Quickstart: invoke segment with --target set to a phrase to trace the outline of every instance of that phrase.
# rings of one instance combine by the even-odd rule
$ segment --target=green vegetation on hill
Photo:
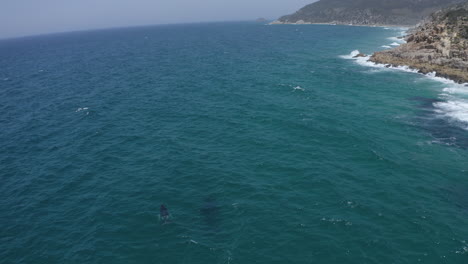
[[[451,4],[461,2],[461,0],[322,0],[308,5],[293,14],[281,17],[276,23],[328,23],[345,24],[368,25],[415,25],[423,18],[433,12]]]

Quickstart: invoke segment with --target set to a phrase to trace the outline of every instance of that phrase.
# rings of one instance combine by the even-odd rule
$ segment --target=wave
[[[354,57],[358,55],[359,53],[360,55],[360,51],[359,50],[355,50],[353,51],[348,55],[342,55],[339,57],[346,59],[354,59]]]
[[[437,102],[433,104],[435,108],[436,113],[441,117],[445,117],[452,121],[454,121],[459,124],[459,126],[468,131],[468,100],[458,99],[453,99],[445,102]]]
[[[389,49],[387,48],[392,48],[392,47],[387,45],[384,45],[380,47],[386,48]]]
[[[299,86],[297,86],[292,89],[295,90],[305,91],[305,89]]]
[[[407,42],[403,39],[398,37],[390,37],[386,39],[390,40],[395,42],[393,43],[405,43]]]
[[[388,45],[392,46],[400,46],[401,44],[396,42],[394,42]]]
[[[359,50],[354,50],[348,55],[342,55],[341,58],[354,60],[358,64],[362,66],[377,69],[380,71],[396,70],[411,73],[415,73],[420,74],[434,81],[445,84],[440,95],[442,101],[434,102],[433,105],[436,117],[445,119],[463,129],[468,130],[468,84],[459,84],[451,80],[442,77],[438,77],[436,72],[433,72],[425,74],[420,73],[418,69],[414,69],[407,66],[394,66],[376,63],[369,61],[370,56],[362,57],[354,57],[360,53]]]
[[[86,107],[82,107],[84,108],[79,108],[74,112],[79,112],[88,110],[90,108]]]
[[[444,88],[443,91],[449,94],[455,94],[464,95],[468,95],[468,87],[461,85],[456,85],[458,86],[448,87]]]

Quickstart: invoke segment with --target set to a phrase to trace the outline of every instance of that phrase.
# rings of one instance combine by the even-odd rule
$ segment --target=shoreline
[[[444,66],[436,66],[432,65],[429,67],[423,63],[420,63],[420,67],[414,65],[419,63],[395,63],[395,61],[387,60],[375,57],[377,52],[366,58],[368,59],[365,62],[372,63],[377,66],[380,66],[391,69],[400,69],[403,67],[415,73],[421,74],[427,76],[432,74],[436,77],[450,81],[456,84],[464,85],[468,87],[468,79],[466,79],[457,74],[456,75],[446,72],[451,70],[454,71],[454,69],[448,67],[444,69]],[[459,70],[455,70],[458,74],[463,72]],[[436,68],[440,68],[438,72]]]
[[[414,73],[420,75],[445,83],[449,83],[463,86],[468,88],[468,81],[464,82],[458,82],[454,80],[435,71],[431,71],[425,72],[420,69],[413,67],[409,65],[389,64],[379,63],[381,62],[376,62],[371,60],[371,55],[367,56],[368,57],[354,58],[351,59],[357,60],[359,64],[363,66],[383,69],[396,70],[410,73]]]
[[[376,24],[370,24],[372,25],[364,24],[356,24],[338,23],[334,23],[330,22],[326,23],[322,23],[302,22],[298,23],[274,21],[267,24],[270,25],[320,25],[341,26],[347,26],[368,27],[378,27],[399,28],[408,28],[406,29],[412,28],[418,26],[416,25],[396,25]]]

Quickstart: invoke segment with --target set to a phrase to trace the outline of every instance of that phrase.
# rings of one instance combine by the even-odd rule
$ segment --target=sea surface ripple
[[[271,26],[254,23],[208,23],[202,24],[172,25],[59,34],[3,40],[0,44],[0,263],[269,263],[468,263],[468,126],[464,119],[468,87],[456,86],[414,73],[366,66],[340,56],[357,49],[368,54],[387,46],[400,31],[394,29],[317,25],[297,26],[291,25]],[[160,204],[166,204],[171,215],[170,222],[164,224],[158,218]]]

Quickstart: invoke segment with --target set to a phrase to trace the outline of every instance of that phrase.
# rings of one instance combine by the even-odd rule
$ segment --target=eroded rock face
[[[407,43],[400,46],[394,49],[375,53],[370,60],[377,63],[396,65],[406,65],[418,69],[423,73],[436,72],[438,76],[445,77],[461,83],[468,82],[468,2],[434,13],[419,26],[414,29],[406,38]]]

